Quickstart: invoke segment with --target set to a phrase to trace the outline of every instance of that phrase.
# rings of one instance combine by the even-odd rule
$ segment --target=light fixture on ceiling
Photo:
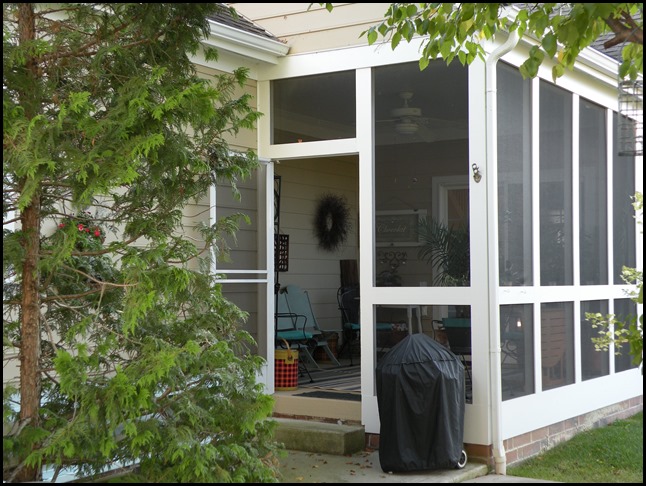
[[[400,120],[395,125],[395,131],[400,134],[405,135],[414,135],[419,129],[419,125],[413,120],[416,118],[421,116],[421,108],[410,107],[408,103],[413,96],[413,93],[409,91],[405,91],[398,94],[404,103],[404,107],[396,108],[391,111],[391,116]]]
[[[395,131],[400,134],[405,135],[411,135],[415,134],[419,130],[419,126],[409,118],[405,118],[395,124]]]

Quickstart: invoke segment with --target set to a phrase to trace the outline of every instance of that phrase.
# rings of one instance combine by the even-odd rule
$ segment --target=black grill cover
[[[380,434],[379,457],[383,472],[402,472],[457,467],[463,447],[465,400],[464,367],[456,355],[430,337],[424,334],[414,334],[405,338],[384,355],[376,369],[376,377],[378,408],[381,425]]]

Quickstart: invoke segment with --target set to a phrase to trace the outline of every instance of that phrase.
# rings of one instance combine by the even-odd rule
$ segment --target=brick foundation
[[[583,431],[607,425],[617,420],[627,418],[643,410],[643,396],[641,396],[597,410],[514,437],[504,441],[508,466],[527,459],[549,449]]]
[[[627,418],[643,410],[643,396],[641,396],[597,410],[514,437],[508,439],[504,441],[507,461],[507,465],[511,465],[529,458],[549,449],[583,431],[607,425],[617,420]],[[494,466],[493,445],[464,444],[469,461],[485,463],[490,467]],[[379,435],[366,433],[366,447],[370,449],[379,449]]]

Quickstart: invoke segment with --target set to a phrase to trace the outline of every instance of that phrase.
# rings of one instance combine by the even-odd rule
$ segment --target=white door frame
[[[360,215],[360,270],[362,330],[361,349],[362,371],[362,420],[367,432],[378,433],[380,427],[375,384],[376,351],[374,326],[376,318],[374,310],[379,303],[406,305],[470,305],[472,314],[472,343],[483,343],[473,347],[473,402],[466,405],[464,442],[489,445],[491,433],[489,421],[490,399],[489,382],[490,378],[489,361],[489,315],[487,211],[491,206],[486,185],[485,146],[484,62],[475,61],[469,68],[469,158],[468,167],[477,166],[482,176],[479,182],[475,182],[470,168],[468,178],[459,180],[462,186],[468,182],[469,192],[470,246],[471,262],[471,287],[375,287],[374,260],[374,153],[372,86],[372,74],[369,68],[357,70],[357,119],[357,143],[359,147]]]
[[[356,69],[356,91],[357,121],[356,138],[313,142],[271,145],[271,121],[268,115],[259,120],[259,154],[274,160],[354,154],[359,155],[359,213],[360,257],[359,276],[362,289],[361,314],[365,320],[362,324],[361,356],[362,364],[362,422],[367,433],[378,433],[380,428],[375,386],[375,306],[379,303],[410,305],[471,305],[472,314],[488,319],[487,258],[487,193],[484,183],[475,183],[469,176],[470,195],[469,200],[471,227],[471,287],[450,288],[434,287],[375,287],[373,263],[375,259],[374,238],[374,152],[372,67],[418,60],[417,46],[412,44],[395,54],[383,49],[377,52],[373,47],[348,48],[340,59],[337,52],[308,54],[289,58],[264,72],[265,80],[258,81],[258,110],[265,113],[271,113],[270,79],[307,75],[349,69]],[[472,340],[484,345],[473,349],[474,402],[466,406],[465,423],[465,442],[484,444],[490,443],[489,410],[488,321],[472,327]],[[485,158],[484,62],[475,61],[469,68],[469,167],[475,164],[481,168],[484,182],[486,177]],[[267,355],[273,362],[273,346],[268,346]],[[273,332],[273,322],[267,322],[267,333]],[[273,304],[269,301],[266,306],[273,312]]]
[[[257,284],[259,289],[264,286],[264,292],[259,290],[256,303],[257,309],[257,341],[258,349],[262,355],[266,357],[266,362],[257,378],[258,383],[264,384],[266,393],[274,393],[274,332],[273,325],[274,305],[274,260],[273,256],[274,212],[274,166],[270,159],[260,159],[260,168],[256,174],[256,181],[258,194],[257,199],[258,228],[257,239],[259,252],[257,268],[247,269],[227,269],[222,271],[222,277],[217,281],[224,284]],[[213,225],[217,220],[216,187],[212,185],[209,194],[210,209],[209,218],[209,224]],[[218,272],[216,258],[212,257],[211,262],[211,273],[216,276]],[[261,262],[265,262],[264,269]],[[264,218],[264,229],[262,224]],[[263,326],[264,321],[267,325]]]
[[[431,187],[433,198],[433,217],[444,224],[448,224],[448,191],[452,189],[469,189],[469,181],[468,176],[440,176],[432,178]],[[448,316],[448,306],[433,306],[433,320],[441,320],[443,316]]]

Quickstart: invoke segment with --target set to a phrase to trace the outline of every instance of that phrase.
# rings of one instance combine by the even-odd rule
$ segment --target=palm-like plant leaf
[[[469,230],[467,226],[449,227],[443,223],[434,219],[428,219],[422,218],[419,223],[418,232],[423,244],[418,253],[418,257],[432,266],[434,273],[433,281],[435,285],[444,286],[468,286],[470,282]]]

